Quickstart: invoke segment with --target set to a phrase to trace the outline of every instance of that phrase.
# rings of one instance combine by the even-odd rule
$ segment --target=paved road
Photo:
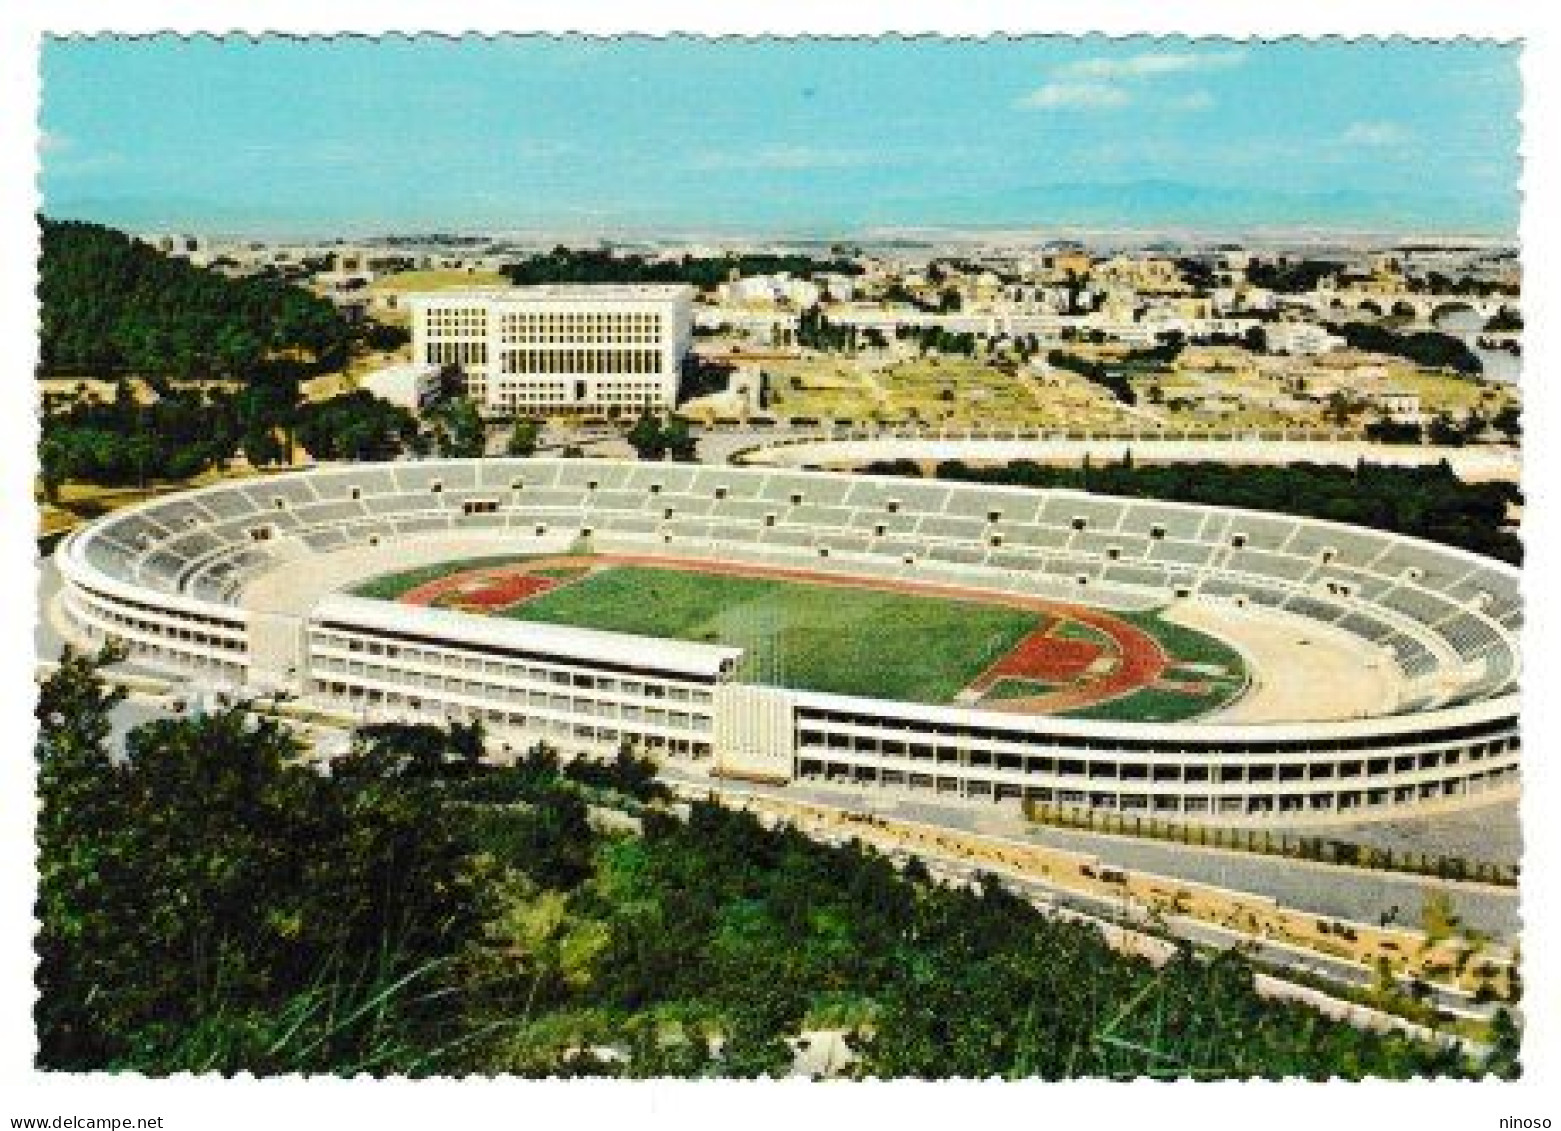
[[[1200,946],[1220,951],[1240,946],[1248,955],[1272,969],[1307,975],[1350,988],[1370,988],[1376,981],[1375,972],[1366,966],[1277,941],[1255,937],[1195,918],[1173,915],[1155,920],[1145,908],[1127,899],[1053,887],[1029,877],[1001,872],[1002,881],[1042,909],[1061,909],[1100,922],[1112,922],[1140,928],[1154,935],[1168,934]],[[1500,1003],[1475,1003],[1469,994],[1438,986],[1426,986],[1423,990],[1427,1003],[1456,1016],[1489,1020]],[[970,882],[985,870],[958,857],[941,855],[934,849],[920,847],[913,853],[923,859],[935,877],[956,882]],[[796,797],[797,790],[779,791],[744,783],[740,792]],[[812,833],[828,843],[841,844],[855,834],[843,830]],[[908,820],[927,820],[926,816],[876,805],[873,811]],[[712,783],[696,774],[672,773],[663,775],[694,786],[708,786]],[[913,855],[910,850],[885,850],[893,858],[904,860]],[[832,798],[806,798],[824,804],[839,804],[839,794]],[[1408,989],[1409,981],[1400,977],[1400,984]],[[864,806],[840,806],[860,810]]]
[[[1517,891],[1447,883],[1423,877],[1334,867],[1302,861],[1070,830],[1034,827],[1012,811],[980,803],[947,804],[881,792],[862,792],[795,783],[785,787],[744,786],[752,790],[960,829],[1029,840],[1059,848],[1093,854],[1121,867],[1271,896],[1286,906],[1324,916],[1374,923],[1397,906],[1397,922],[1417,929],[1427,893],[1440,889],[1450,892],[1455,911],[1467,925],[1500,938],[1515,938],[1520,926]]]

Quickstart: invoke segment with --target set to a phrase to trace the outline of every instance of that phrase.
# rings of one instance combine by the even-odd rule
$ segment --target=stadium
[[[1029,801],[1153,816],[1290,823],[1388,818],[1485,800],[1518,784],[1518,571],[1499,562],[1403,536],[1277,514],[1044,490],[780,469],[574,459],[492,459],[331,465],[185,492],[119,511],[75,532],[59,548],[58,620],[79,644],[122,640],[135,663],[251,694],[290,693],[315,713],[344,721],[483,721],[498,753],[546,741],[570,753],[603,754],[624,744],[725,777],[773,782],[818,781],[1002,802]]]

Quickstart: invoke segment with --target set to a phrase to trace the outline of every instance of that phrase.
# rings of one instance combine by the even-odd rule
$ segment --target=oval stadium
[[[1519,573],[1497,561],[1404,536],[1276,514],[1078,493],[783,469],[570,459],[488,459],[340,465],[220,484],[124,509],[79,530],[61,544],[54,619],[77,644],[122,640],[136,663],[250,694],[289,693],[323,716],[351,721],[482,721],[497,752],[546,741],[568,753],[602,754],[627,743],[656,758],[692,763],[717,776],[772,782],[803,780],[1157,816],[1282,822],[1371,820],[1485,800],[1518,784]]]

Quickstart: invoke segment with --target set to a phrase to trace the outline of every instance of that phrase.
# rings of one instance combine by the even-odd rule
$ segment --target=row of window
[[[312,666],[315,674],[400,686],[409,695],[421,699],[418,693],[425,692],[431,704],[439,702],[444,695],[456,695],[493,702],[507,709],[528,708],[532,710],[696,732],[710,732],[711,720],[708,715],[635,703],[541,690],[528,690],[451,675],[422,673],[399,666],[344,660],[332,657],[317,657]]]
[[[437,365],[482,365],[487,363],[487,343],[483,341],[450,341],[446,342],[430,341],[425,344],[425,363]]]
[[[439,318],[431,316],[425,319],[422,329],[426,338],[471,338],[484,339],[487,335],[487,324],[485,318]]]
[[[1516,739],[1474,744],[1466,748],[1377,756],[1334,762],[1199,764],[1152,764],[1113,760],[1093,760],[1061,753],[1032,754],[984,749],[967,749],[902,740],[880,740],[806,729],[799,734],[800,752],[841,757],[863,756],[958,767],[1088,779],[1179,783],[1228,784],[1315,781],[1416,773],[1481,761],[1516,749]]]
[[[582,375],[657,374],[665,372],[665,359],[662,351],[645,349],[598,349],[571,348],[567,349],[533,349],[503,350],[500,355],[500,372],[507,374],[578,374]]]
[[[426,703],[420,697],[374,688],[365,688],[340,681],[316,679],[311,682],[313,693],[353,705],[395,713],[399,711],[425,716],[437,716],[463,721],[481,720],[493,727],[522,730],[556,739],[562,744],[581,742],[612,747],[627,742],[653,754],[663,752],[682,757],[707,758],[711,756],[710,742],[692,738],[637,733],[609,726],[557,718],[528,715],[517,711]]]
[[[597,673],[589,670],[523,664],[491,659],[460,652],[381,640],[371,636],[356,636],[318,629],[311,636],[312,645],[317,648],[336,649],[350,654],[395,659],[404,664],[420,664],[448,671],[499,677],[513,682],[530,683],[610,694],[688,703],[707,706],[713,701],[709,689]]]
[[[1023,732],[949,723],[913,723],[891,717],[810,707],[798,713],[804,728],[861,734],[863,738],[897,738],[914,728],[919,734],[947,739],[937,745],[953,747],[981,743],[1026,754],[1038,741],[1101,752],[1158,754],[1187,753],[1205,757],[1296,754],[1320,756],[1327,753],[1358,751],[1365,755],[1381,748],[1384,737],[1368,733],[1334,738],[1305,738],[1286,741],[1212,743],[1181,752],[1169,746],[1165,740],[1100,737],[1030,735]],[[1490,755],[1520,748],[1513,718],[1495,718],[1457,726],[1435,727],[1398,738],[1406,745],[1468,743]]]
[[[501,330],[514,331],[561,328],[580,329],[616,328],[659,331],[664,323],[663,315],[657,312],[612,310],[608,311],[504,311],[499,314]]]
[[[100,622],[120,627],[144,634],[181,642],[199,647],[238,653],[245,651],[244,641],[188,627],[183,621],[172,621],[136,616],[123,611],[117,604],[103,603],[83,595],[81,599],[83,608]]]
[[[1242,815],[1283,812],[1346,810],[1380,807],[1478,793],[1517,778],[1516,768],[1501,768],[1443,781],[1402,786],[1320,792],[1216,797],[1027,786],[833,763],[807,759],[798,762],[798,780],[819,780],[926,790],[954,796],[1016,800],[1022,797],[1044,803],[1135,812]]]

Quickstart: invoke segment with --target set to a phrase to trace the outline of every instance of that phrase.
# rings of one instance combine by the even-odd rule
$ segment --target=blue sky
[[[1516,230],[1520,91],[1517,47],[1475,43],[1115,40],[1094,37],[983,41],[423,40],[48,40],[43,48],[42,184],[46,212],[142,228],[311,233],[510,227],[580,233],[672,229],[804,230],[827,233],[897,225],[1280,227],[1302,226],[1509,233]]]

